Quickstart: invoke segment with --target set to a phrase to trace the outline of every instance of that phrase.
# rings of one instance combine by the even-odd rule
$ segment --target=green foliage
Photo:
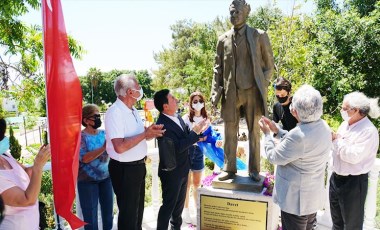
[[[267,159],[263,158],[261,158],[261,169],[260,171],[264,172],[268,172],[273,175],[274,175],[274,165],[270,163]]]
[[[212,75],[213,77],[213,68],[216,43],[218,35],[223,34],[225,27],[229,24],[218,18],[210,23],[195,23],[190,20],[182,20],[171,26],[173,40],[169,48],[165,48],[161,51],[155,54],[155,60],[160,66],[159,70],[155,72],[156,76],[153,81],[153,89],[158,90],[164,88],[175,89],[179,90],[178,99],[187,101],[189,94],[195,91],[201,91],[207,99],[210,94]]]
[[[10,134],[9,138],[10,144],[10,151],[13,157],[18,160],[21,156],[21,146],[18,141],[14,136],[14,131],[13,133],[12,125],[9,129],[9,134]]]
[[[98,69],[94,68],[90,68],[86,76],[80,77],[83,95],[83,100],[87,103],[93,103],[98,105],[102,108],[107,109],[107,105],[114,102],[116,100],[116,96],[114,90],[114,82],[116,78],[120,75],[124,73],[133,73],[136,77],[144,92],[144,98],[152,98],[154,92],[151,87],[152,78],[151,77],[147,70],[133,71],[135,70],[113,70],[109,72],[102,72]],[[141,102],[138,102],[138,107],[142,107]]]
[[[40,9],[40,0],[22,0],[12,1],[6,0],[0,2],[0,47],[3,52],[0,55],[0,93],[5,97],[15,98],[18,103],[18,108],[20,112],[37,113],[37,115],[45,115],[46,112],[43,106],[45,98],[45,92],[44,77],[42,73],[43,46],[42,27],[35,25],[28,25],[18,19],[23,15],[29,12],[29,8]],[[80,44],[68,35],[69,47],[70,51],[74,58],[81,58],[81,55],[85,52]]]
[[[213,171],[215,163],[210,160],[209,158],[205,158],[205,164],[206,168],[212,171]]]
[[[380,86],[380,44],[380,2],[376,1],[346,1],[344,8],[338,8],[333,0],[329,4],[325,3],[324,7],[318,8],[317,15],[314,20],[315,28],[311,31],[311,35],[314,39],[310,42],[313,46],[312,57],[312,83],[321,93],[325,97],[324,110],[325,114],[333,115],[338,121],[340,116],[338,107],[341,103],[345,94],[355,91],[360,91],[370,97],[377,97]],[[380,123],[379,119],[373,122],[378,126]],[[319,3],[328,1],[316,1]]]

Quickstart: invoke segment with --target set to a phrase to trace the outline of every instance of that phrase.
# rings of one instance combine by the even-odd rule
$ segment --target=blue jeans
[[[113,225],[113,192],[112,187],[111,180],[109,177],[101,181],[85,182],[78,182],[78,191],[80,202],[81,207],[84,220],[88,224],[84,226],[84,230],[98,230],[98,201],[100,204],[103,226],[103,230],[111,230]]]

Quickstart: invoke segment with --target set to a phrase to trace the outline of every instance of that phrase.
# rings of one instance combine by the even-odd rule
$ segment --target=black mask
[[[276,96],[277,99],[281,104],[286,102],[288,98],[288,96],[282,97],[281,97],[277,95]]]
[[[101,121],[100,117],[96,117],[94,121],[94,125],[92,125],[92,128],[96,129],[100,127],[102,125],[102,121]]]

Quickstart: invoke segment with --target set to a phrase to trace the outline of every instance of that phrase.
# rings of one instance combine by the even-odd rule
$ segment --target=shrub
[[[18,141],[14,136],[14,133],[12,127],[10,127],[9,131],[10,135],[9,139],[10,143],[10,151],[12,156],[16,159],[20,159],[21,153],[21,146]]]

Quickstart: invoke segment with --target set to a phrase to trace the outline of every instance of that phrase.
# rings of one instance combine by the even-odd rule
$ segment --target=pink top
[[[5,213],[4,219],[0,226],[0,230],[10,230],[14,229],[21,230],[27,229],[34,230],[39,230],[39,215],[38,200],[34,205],[25,207],[17,207],[9,206],[5,205]],[[20,187],[20,188],[25,191],[30,182],[30,179],[28,175],[25,171],[17,162],[11,155],[9,152],[6,152],[6,156],[0,155],[2,157],[8,161],[13,168],[9,170],[0,170],[0,194],[9,189],[16,186]]]

